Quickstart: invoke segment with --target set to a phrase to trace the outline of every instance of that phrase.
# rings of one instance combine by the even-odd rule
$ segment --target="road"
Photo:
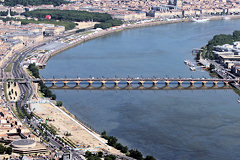
[[[13,77],[14,78],[24,78],[28,83],[23,84],[18,82],[21,95],[20,99],[17,103],[20,110],[26,109],[25,110],[30,113],[30,109],[28,108],[27,101],[29,101],[30,100],[33,93],[35,91],[34,86],[31,85],[30,81],[31,77],[23,70],[22,62],[26,57],[28,54],[32,52],[39,47],[43,46],[46,43],[42,43],[28,48],[21,52],[17,52],[14,56],[10,57],[6,63],[2,68],[0,72],[0,76],[3,80],[3,82],[0,86],[0,88],[3,88],[3,83],[4,83],[9,79]],[[61,151],[64,153],[73,153],[73,159],[77,159],[81,160],[80,156],[78,152],[79,151],[74,151],[72,150],[74,149],[67,145],[62,142],[54,135],[47,130],[42,126],[42,123],[38,122],[35,121],[34,118],[30,118],[32,119],[22,121],[26,125],[27,125],[32,128],[33,131],[36,131],[42,128],[46,134],[40,136],[49,143],[45,146],[53,152],[56,152],[56,149]],[[11,62],[13,64],[11,73],[10,74],[6,74],[5,75],[4,70]],[[62,35],[64,36],[54,38],[53,41],[57,39],[58,38],[64,37],[70,35],[68,34],[66,35]],[[52,41],[48,41],[48,43],[50,42]],[[9,103],[7,102],[5,101],[5,103]],[[3,95],[4,93],[0,94]]]

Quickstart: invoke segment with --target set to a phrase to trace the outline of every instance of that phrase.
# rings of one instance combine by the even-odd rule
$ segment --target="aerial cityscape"
[[[227,159],[237,160],[240,155],[238,149],[240,145],[240,46],[240,2],[235,0],[82,0],[0,0],[0,86],[1,90],[0,107],[0,159],[25,160],[33,159],[68,160],[174,160],[212,160]]]

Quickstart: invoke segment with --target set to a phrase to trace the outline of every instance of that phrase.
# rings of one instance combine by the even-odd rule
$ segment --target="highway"
[[[27,104],[27,101],[29,101],[35,90],[31,84],[31,78],[23,69],[22,62],[26,57],[28,54],[32,52],[39,47],[40,47],[46,44],[45,43],[41,43],[30,47],[21,52],[17,52],[14,56],[10,57],[3,67],[2,67],[0,75],[3,81],[3,83],[6,83],[8,79],[26,79],[24,80],[28,83],[18,83],[21,95],[20,98],[17,103],[19,105],[15,106],[19,108],[22,112],[24,108],[26,111],[30,111]],[[78,152],[79,151],[74,151],[71,147],[63,143],[54,135],[45,129],[43,129],[43,127],[41,123],[39,121],[36,125],[34,118],[29,119],[28,121],[26,117],[23,121],[24,124],[27,125],[32,128],[33,132],[35,130],[39,130],[39,128],[42,128],[46,134],[44,135],[39,135],[49,143],[45,146],[53,152],[55,152],[58,150],[62,151],[64,153],[68,153],[72,152],[73,154],[73,159],[77,159],[81,160],[80,156]],[[6,74],[4,73],[4,69],[11,63],[13,64],[11,73],[10,74]],[[68,35],[64,35],[61,37],[63,37]],[[2,84],[0,87],[3,88]],[[56,39],[54,37],[53,41]],[[5,102],[6,104],[9,102]],[[48,43],[50,42],[49,40]]]

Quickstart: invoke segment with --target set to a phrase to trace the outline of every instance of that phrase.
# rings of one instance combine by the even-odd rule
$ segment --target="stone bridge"
[[[30,81],[34,82],[38,82],[42,80],[49,88],[53,88],[78,89],[110,89],[108,90],[115,89],[174,89],[198,89],[203,88],[201,89],[226,88],[230,88],[230,84],[233,83],[239,83],[239,79],[230,79],[208,78],[138,78],[140,77],[134,78],[95,78],[91,77],[93,78],[53,78],[33,79]],[[160,84],[163,84],[163,86],[159,87]],[[80,86],[85,84],[85,87]]]

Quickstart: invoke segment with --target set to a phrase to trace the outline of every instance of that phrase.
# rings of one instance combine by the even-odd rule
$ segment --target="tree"
[[[229,35],[222,34],[218,35],[215,35],[212,40],[209,41],[207,45],[208,52],[209,51],[211,52],[212,51],[214,46],[228,44],[233,44],[233,39],[232,35]]]
[[[52,100],[56,100],[56,95],[54,94],[52,94],[51,97]]]
[[[103,154],[103,152],[98,152],[97,155],[98,157],[102,158]]]
[[[130,155],[129,156],[138,160],[143,160],[143,158],[142,153],[137,150],[133,150],[133,149],[129,151],[130,153]]]
[[[236,41],[240,41],[240,31],[234,31],[233,34],[233,40]]]
[[[6,150],[6,154],[11,155],[12,153],[12,148],[11,147],[7,147]]]
[[[5,148],[1,143],[0,145],[0,154],[4,154],[5,152]]]
[[[104,160],[115,160],[116,158],[116,156],[114,155],[108,155],[104,157]]]
[[[108,144],[111,146],[115,147],[118,140],[116,137],[110,136],[108,138]]]
[[[93,154],[91,152],[87,151],[85,153],[85,157],[89,157]]]
[[[145,160],[157,160],[152,156],[147,155],[144,159]]]
[[[57,101],[56,107],[57,106],[62,106],[63,104],[63,102],[61,101]]]
[[[201,55],[199,51],[196,55],[196,60],[200,60],[200,55]]]
[[[105,22],[108,20],[112,20],[112,18],[110,14],[104,13],[90,12],[84,11],[70,10],[66,10],[48,9],[36,9],[38,10],[28,11],[21,14],[27,17],[34,17],[40,19],[45,19],[46,14],[47,15],[51,15],[51,19],[55,20],[64,21],[62,20],[69,21],[80,22],[85,21],[104,22]]]
[[[107,135],[106,131],[104,131],[101,133],[101,137],[105,139],[107,139]]]
[[[19,4],[21,5],[28,6],[28,5],[37,6],[45,4],[46,5],[50,5],[59,6],[59,5],[68,3],[70,3],[64,0],[4,0],[2,3],[7,6],[15,6]]]
[[[211,71],[215,69],[215,65],[211,64],[210,65],[210,69]]]
[[[120,150],[122,153],[127,153],[128,151],[128,147],[126,146],[121,145],[123,144],[117,143],[116,145],[116,149]]]

